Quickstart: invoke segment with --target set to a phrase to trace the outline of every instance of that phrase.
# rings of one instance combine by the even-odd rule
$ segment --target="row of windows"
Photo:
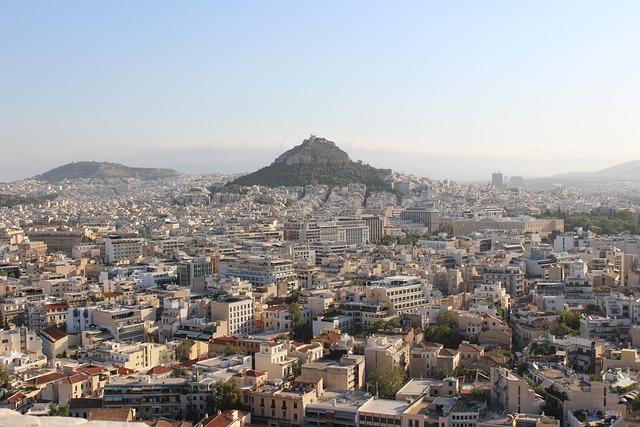
[[[379,427],[374,421],[374,424],[362,423],[362,422],[358,425],[361,427]],[[401,421],[396,419],[394,423],[388,423],[388,425],[401,425]],[[393,421],[395,420],[390,420]]]
[[[398,425],[402,424],[400,419],[388,418],[372,416],[359,415],[359,419],[361,423],[365,421],[370,422],[384,424],[391,424]]]
[[[277,410],[273,409],[271,411],[271,418],[276,418],[276,411]],[[282,418],[280,419],[287,419],[287,415],[286,411],[282,411]],[[293,413],[293,420],[296,421],[298,420],[298,415],[297,413]],[[261,408],[260,413],[261,413],[261,417],[265,415],[264,408]]]
[[[454,420],[475,420],[477,417],[477,415],[453,415],[452,418]]]
[[[407,289],[402,290],[390,291],[389,290],[388,295],[392,296],[393,295],[397,295],[411,293],[422,293],[422,289],[420,286],[419,288]]]
[[[423,422],[423,427],[438,427],[440,423],[436,422],[429,422],[425,419]],[[420,427],[420,423],[419,420],[414,420],[410,419],[409,422],[409,427]]]

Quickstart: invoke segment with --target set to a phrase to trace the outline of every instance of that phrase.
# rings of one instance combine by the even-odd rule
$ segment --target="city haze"
[[[381,2],[364,2],[309,4],[238,2],[231,4],[178,4],[167,2],[140,2],[126,5],[42,2],[37,5],[5,4],[0,34],[3,40],[0,92],[6,102],[0,103],[0,139],[5,157],[0,182],[30,177],[67,162],[82,160],[115,161],[134,166],[169,167],[185,172],[247,172],[270,163],[275,156],[313,133],[333,140],[352,156],[376,166],[424,176],[470,180],[487,180],[491,171],[502,170],[506,175],[545,176],[566,172],[595,170],[639,158],[640,60],[636,54],[640,31],[636,20],[640,7],[636,2],[538,2],[529,4],[409,2],[395,5]]]

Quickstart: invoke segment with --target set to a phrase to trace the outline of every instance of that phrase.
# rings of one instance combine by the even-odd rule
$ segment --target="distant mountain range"
[[[575,172],[556,175],[549,178],[573,179],[584,180],[601,178],[601,179],[624,180],[640,180],[640,159],[619,164],[600,170],[592,172]]]
[[[57,167],[35,177],[37,179],[52,182],[59,182],[68,179],[97,178],[136,178],[144,180],[152,180],[177,176],[178,172],[172,169],[131,167],[116,163],[87,161],[80,161],[71,163]]]
[[[258,185],[271,187],[284,186],[324,185],[335,186],[345,186],[352,183],[363,183],[370,189],[386,189],[388,186],[384,179],[392,172],[387,169],[379,169],[364,163],[352,161],[347,153],[341,149],[332,141],[312,135],[301,144],[287,151],[278,157],[269,165],[249,174],[239,177],[228,185],[239,185],[243,186]]]

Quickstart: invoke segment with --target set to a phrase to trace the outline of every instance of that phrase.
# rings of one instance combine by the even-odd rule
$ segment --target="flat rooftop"
[[[187,380],[183,378],[154,378],[146,376],[141,376],[137,377],[119,377],[111,378],[105,387],[111,386],[124,385],[160,385],[164,384],[169,385],[175,385],[186,384]]]
[[[359,391],[334,390],[328,389],[324,391],[323,395],[314,402],[307,405],[307,408],[317,408],[336,407],[344,409],[351,409],[356,410],[368,402],[373,396],[367,392]]]
[[[432,379],[411,379],[408,383],[403,386],[398,392],[398,394],[418,395],[424,393],[427,388],[431,386],[436,385],[441,383],[441,381]]]
[[[373,399],[368,402],[360,407],[359,412],[366,412],[376,414],[380,414],[396,416],[400,416],[409,406],[406,402],[393,400],[383,399]]]

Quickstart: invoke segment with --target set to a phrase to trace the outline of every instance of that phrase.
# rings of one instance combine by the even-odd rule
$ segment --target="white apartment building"
[[[354,317],[347,315],[335,315],[337,316],[323,317],[318,317],[314,319],[313,318],[312,327],[314,337],[321,335],[325,332],[328,331],[338,330],[342,332],[351,332],[355,326],[356,320]]]
[[[494,283],[484,283],[475,288],[471,296],[471,301],[472,305],[484,305],[499,304],[505,309],[509,307],[510,298],[505,289],[499,281]]]
[[[297,281],[297,276],[293,268],[292,261],[278,258],[271,258],[252,256],[243,256],[235,259],[229,262],[225,275],[229,277],[236,277],[248,281],[257,286],[277,283],[282,282]]]
[[[378,336],[374,335],[367,338],[365,350],[365,367],[368,372],[375,369],[380,366],[387,364],[401,367],[406,369],[410,360],[410,346],[404,342],[403,337],[391,336]]]
[[[161,343],[172,339],[174,333],[180,324],[180,322],[188,317],[188,303],[183,298],[177,297],[167,297],[163,299],[163,307],[159,327],[159,338]]]
[[[104,239],[105,247],[105,261],[108,263],[112,263],[125,260],[131,260],[136,259],[144,255],[145,240],[134,235],[109,235]]]
[[[293,325],[292,317],[289,311],[289,306],[275,306],[264,309],[263,312],[264,329],[269,331],[284,332],[292,331]],[[307,308],[300,308],[300,309],[304,322],[308,324],[311,322],[311,311]]]
[[[147,370],[155,366],[171,362],[174,357],[174,353],[167,345],[147,342],[129,344],[116,342],[107,341],[96,347],[84,350],[79,353],[79,359],[91,363],[102,365],[119,365],[132,370],[141,371]]]
[[[254,314],[253,299],[247,296],[228,296],[216,301],[211,301],[211,314],[212,320],[221,320],[226,321],[226,335],[247,335],[253,332],[253,318]]]
[[[11,351],[16,352],[42,354],[42,348],[43,342],[36,332],[30,331],[27,327],[24,326],[12,329],[0,329],[0,354],[4,354]]]
[[[284,379],[290,376],[293,372],[293,365],[298,360],[294,357],[288,356],[288,345],[284,342],[270,342],[261,344],[259,352],[255,354],[255,368],[258,370],[266,371],[270,380]]]
[[[141,342],[146,341],[145,334],[145,321],[155,320],[155,308],[142,308],[117,307],[113,308],[101,308],[93,311],[94,324],[102,329],[107,329],[113,336],[115,340],[122,341]]]
[[[362,300],[367,303],[379,304],[386,307],[391,314],[414,313],[418,313],[420,308],[427,306],[431,299],[431,286],[423,282],[420,278],[413,276],[392,276],[376,282],[373,282],[371,286],[365,289],[365,296]]]

